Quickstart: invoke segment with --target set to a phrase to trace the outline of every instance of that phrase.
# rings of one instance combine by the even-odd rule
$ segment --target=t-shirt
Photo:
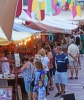
[[[59,53],[56,57],[57,67],[57,71],[60,72],[67,72],[67,64],[69,64],[69,61],[67,55],[64,53],[63,52],[60,56]]]
[[[37,68],[34,72],[34,79],[35,77],[34,85],[38,85],[38,81],[41,80],[41,75],[45,74],[45,71],[44,70],[38,71]]]
[[[75,57],[77,57],[79,53],[79,49],[75,44],[71,44],[68,48],[68,53],[69,53]],[[69,60],[70,61],[76,61],[69,55],[68,54]]]
[[[41,60],[42,64],[46,66],[45,70],[48,71],[49,71],[49,69],[48,64],[50,60],[49,59],[49,58],[45,56],[46,57],[41,57]]]
[[[43,97],[46,98],[45,91],[45,87],[43,86],[41,87],[39,87],[38,90],[38,98],[39,100],[43,100]]]

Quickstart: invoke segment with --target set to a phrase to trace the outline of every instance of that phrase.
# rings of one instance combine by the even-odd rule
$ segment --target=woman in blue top
[[[24,81],[25,89],[28,94],[28,100],[31,100],[31,96],[30,87],[32,79],[32,73],[31,75],[32,70],[31,63],[27,61],[29,60],[26,58],[24,58],[24,64],[21,69],[22,72],[23,70],[23,77]]]
[[[36,61],[35,63],[35,67],[34,74],[35,78],[33,92],[33,100],[37,100],[37,96],[38,92],[36,87],[38,86],[39,80],[44,81],[45,74],[45,70],[44,72],[43,67],[41,61]]]

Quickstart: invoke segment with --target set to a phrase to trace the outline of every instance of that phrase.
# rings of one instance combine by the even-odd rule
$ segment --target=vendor
[[[10,74],[10,63],[8,62],[2,62],[2,70],[3,74]],[[2,60],[9,60],[11,57],[11,53],[9,52],[5,52],[5,57],[2,58]]]
[[[11,53],[10,52],[5,52],[5,57],[4,57],[4,53],[1,54],[1,56],[0,56],[0,60],[2,60],[2,62],[0,62],[0,67],[2,72],[5,75],[5,74],[10,74],[10,65],[9,62],[5,62],[6,60],[10,59],[11,56]],[[8,86],[8,83],[7,80],[4,79],[4,80],[3,79],[2,80],[0,80],[0,86]],[[3,62],[4,61],[4,62]]]

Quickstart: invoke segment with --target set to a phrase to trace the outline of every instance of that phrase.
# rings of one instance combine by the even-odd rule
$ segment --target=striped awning
[[[27,25],[28,27],[33,29],[42,31],[49,32],[51,29],[54,33],[61,32],[64,30],[62,29],[61,29],[47,25],[44,24],[40,22],[35,22],[37,23],[33,22],[31,24]]]

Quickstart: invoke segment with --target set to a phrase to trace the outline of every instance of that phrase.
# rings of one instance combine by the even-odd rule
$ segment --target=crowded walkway
[[[74,93],[75,95],[76,100],[84,100],[84,91],[83,87],[84,81],[84,65],[83,67],[84,63],[83,65],[84,61],[84,57],[81,57],[81,63],[82,69],[79,69],[79,75],[77,76],[79,76],[78,80],[74,79],[72,80],[68,79],[68,84],[66,86],[66,94],[70,93]],[[57,93],[57,90],[54,84],[54,91],[51,91],[49,96],[46,98],[49,100],[60,100],[60,96],[56,97],[54,97],[54,94]],[[70,76],[70,72],[68,68],[68,78]],[[75,78],[75,75],[74,76]]]

